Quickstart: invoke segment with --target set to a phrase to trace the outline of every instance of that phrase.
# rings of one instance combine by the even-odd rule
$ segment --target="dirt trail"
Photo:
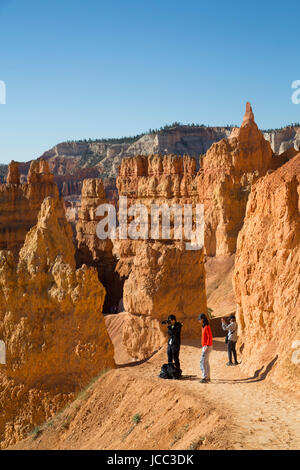
[[[217,406],[221,408],[227,420],[232,426],[230,433],[230,448],[235,450],[242,449],[300,449],[300,407],[292,393],[288,394],[279,390],[272,384],[265,381],[267,375],[264,369],[256,372],[252,378],[242,373],[240,366],[226,367],[227,358],[226,347],[224,343],[224,338],[216,338],[214,342],[214,347],[211,357],[211,382],[207,384],[199,383],[200,375],[199,362],[201,350],[196,342],[185,344],[181,347],[181,365],[184,376],[191,376],[179,381],[172,381],[182,393],[192,393],[197,395],[199,399],[209,400],[213,406]],[[148,377],[156,373],[160,362],[157,358],[164,359],[164,354],[161,352],[142,365],[136,367],[134,373]]]
[[[282,449],[299,449],[300,445],[299,404],[292,392],[284,394],[266,379],[268,373],[264,369],[249,377],[242,373],[240,366],[226,367],[227,357],[224,338],[216,338],[211,356],[211,383],[201,385],[199,363],[201,352],[198,342],[190,342],[181,346],[181,365],[184,375],[182,380],[165,380],[158,378],[161,364],[166,361],[166,351],[162,349],[145,362],[139,363],[120,364],[117,370],[110,371],[96,382],[91,393],[86,396],[78,407],[71,405],[75,411],[67,410],[64,422],[60,421],[47,429],[37,438],[31,436],[13,447],[19,449],[190,449],[192,444],[198,441],[196,448],[209,449],[257,450]],[[130,428],[133,414],[138,411],[141,413],[142,421],[138,426]],[[199,438],[202,434],[209,437],[199,444]],[[70,420],[66,427],[66,419]]]
[[[204,395],[222,408],[228,421],[233,424],[230,438],[232,449],[300,449],[300,408],[295,396],[280,391],[273,384],[266,382],[267,372],[263,369],[255,373],[252,378],[242,373],[240,366],[226,367],[227,358],[226,347],[224,343],[224,338],[217,338],[214,342],[214,349],[211,355],[211,371],[212,381],[208,384],[200,384],[198,380],[178,382],[178,386],[187,389],[192,389],[196,392]],[[200,348],[195,344],[182,347],[182,367],[185,374],[194,374],[196,370],[200,376],[199,368]]]

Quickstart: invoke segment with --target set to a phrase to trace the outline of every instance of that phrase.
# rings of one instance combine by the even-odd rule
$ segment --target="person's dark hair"
[[[203,320],[203,327],[206,327],[204,326],[209,325],[209,322],[205,314],[203,312],[199,317],[199,319]]]
[[[172,314],[168,316],[168,320],[175,320],[176,322],[176,316]]]
[[[231,314],[233,315],[230,315],[229,320],[234,320],[235,321],[236,320],[235,315]]]

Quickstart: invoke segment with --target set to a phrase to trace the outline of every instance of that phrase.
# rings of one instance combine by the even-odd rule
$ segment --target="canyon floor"
[[[166,361],[166,352],[164,347],[145,362],[128,362],[128,357],[121,345],[121,328],[124,314],[106,316],[106,322],[115,346],[118,368],[103,373],[88,387],[79,394],[76,400],[55,417],[39,427],[24,440],[15,445],[10,449],[88,449],[169,450],[224,449],[239,450],[300,449],[299,403],[293,391],[283,392],[266,379],[272,364],[249,377],[242,373],[241,366],[227,367],[226,345],[223,338],[215,338],[213,351],[211,357],[211,383],[203,384],[199,382],[200,377],[199,362],[201,351],[199,341],[183,342],[181,349],[181,365],[184,374],[182,380],[165,380],[158,377],[161,365]]]

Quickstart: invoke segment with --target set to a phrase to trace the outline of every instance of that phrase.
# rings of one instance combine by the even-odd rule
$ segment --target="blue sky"
[[[300,44],[299,37],[300,1],[245,1],[153,0],[149,2],[144,0],[80,0],[0,0],[0,79],[6,83],[6,105],[0,104],[0,164],[11,160],[26,161],[39,156],[46,150],[60,142],[73,139],[131,136],[176,121],[187,123],[195,122],[210,125],[223,125],[241,122],[247,100],[251,101],[257,123],[261,128],[280,127],[300,120],[300,106],[292,103],[292,82],[300,78]]]

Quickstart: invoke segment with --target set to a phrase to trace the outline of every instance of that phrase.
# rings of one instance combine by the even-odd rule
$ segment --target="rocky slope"
[[[165,362],[166,352],[164,348],[144,363],[128,363],[127,358],[119,363],[121,368],[107,372],[85,390],[61,413],[42,425],[38,430],[12,448],[21,450],[63,449],[86,450],[133,450],[150,449],[157,452],[162,449],[171,452],[185,449],[191,454],[196,450],[285,450],[298,449],[300,444],[299,427],[296,418],[299,408],[299,400],[291,391],[282,393],[267,380],[268,370],[263,369],[254,375],[250,375],[242,371],[240,367],[226,368],[226,346],[223,338],[215,338],[211,359],[212,381],[208,384],[200,384],[199,360],[201,353],[199,340],[185,342],[181,348],[181,361],[185,379],[178,381],[161,379],[157,377],[161,364]],[[116,354],[120,359],[120,338],[113,334]],[[110,320],[120,326],[118,315],[110,315]],[[111,335],[113,324],[107,327]]]
[[[71,228],[63,214],[63,205],[59,198],[48,197],[43,201],[38,217],[37,223],[27,234],[17,262],[10,251],[4,250],[0,251],[0,337],[6,344],[6,364],[0,364],[0,427],[1,447],[5,447],[22,438],[28,431],[55,414],[69,401],[74,398],[74,394],[104,369],[114,368],[113,347],[107,332],[101,312],[105,295],[105,288],[99,283],[96,269],[84,266],[76,270]]]
[[[299,379],[299,359],[297,359],[297,351],[293,349],[300,341],[300,299],[299,295],[300,275],[300,153],[282,167],[258,181],[252,188],[247,207],[244,225],[238,237],[234,279],[235,294],[238,306],[238,317],[240,328],[240,344],[243,354],[243,367],[252,372],[268,364],[271,369],[271,374],[279,385],[293,388]]]
[[[41,427],[40,433],[36,438],[33,434],[13,448],[25,449],[114,450],[160,450],[174,451],[182,449],[220,449],[229,447],[225,418],[218,404],[211,405],[208,395],[199,397],[199,392],[187,390],[187,382],[183,383],[185,390],[180,389],[177,381],[168,381],[157,378],[158,363],[164,361],[161,353],[155,365],[149,364],[145,367],[127,367],[109,372],[102,377],[66,409],[63,413]]]

